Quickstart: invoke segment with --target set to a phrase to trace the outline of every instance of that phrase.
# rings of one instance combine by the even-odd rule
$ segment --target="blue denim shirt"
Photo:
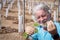
[[[38,40],[36,39],[41,40],[55,40],[51,37],[53,36],[47,31],[43,30],[43,29],[40,25],[38,28],[37,26],[38,32],[32,35],[31,35],[33,40]],[[54,22],[54,23],[56,26],[58,35],[60,36],[60,24],[58,22]]]

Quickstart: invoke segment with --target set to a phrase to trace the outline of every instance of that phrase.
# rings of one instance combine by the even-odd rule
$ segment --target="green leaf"
[[[34,23],[35,28],[36,27],[40,25],[38,23]]]
[[[37,33],[38,32],[38,28],[37,30],[36,28],[34,33]]]
[[[28,34],[24,32],[23,35],[24,38],[26,39],[28,36]]]

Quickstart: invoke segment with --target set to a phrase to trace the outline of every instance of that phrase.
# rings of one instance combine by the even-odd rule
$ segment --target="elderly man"
[[[59,39],[60,33],[60,24],[57,22],[53,22],[51,19],[51,13],[49,8],[46,4],[42,3],[40,3],[40,4],[34,7],[32,13],[33,11],[33,15],[36,21],[37,22],[41,25],[37,27],[38,31],[37,33],[33,33],[33,29],[28,27],[28,28],[25,29],[25,32],[32,37],[32,40],[54,40]],[[29,29],[31,30],[26,30]],[[32,33],[31,31],[32,29]],[[30,34],[30,32],[31,32],[31,33]]]

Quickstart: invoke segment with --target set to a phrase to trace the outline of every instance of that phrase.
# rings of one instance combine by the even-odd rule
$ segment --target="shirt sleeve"
[[[32,40],[38,40],[38,32],[36,34],[35,32],[32,36],[31,34]],[[39,26],[35,28],[38,30],[39,31]]]
[[[31,34],[32,40],[37,40],[38,38],[37,37],[37,33],[36,33],[32,35]]]
[[[54,22],[55,26],[56,24],[57,32],[59,35],[60,37],[60,24],[58,22]]]

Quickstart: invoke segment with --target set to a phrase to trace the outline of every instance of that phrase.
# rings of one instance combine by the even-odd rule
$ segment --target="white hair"
[[[32,14],[33,16],[32,17],[35,22],[35,18],[36,20],[35,16],[36,12],[39,10],[43,10],[50,14],[51,12],[50,8],[44,3],[41,3],[37,5],[32,9]]]

